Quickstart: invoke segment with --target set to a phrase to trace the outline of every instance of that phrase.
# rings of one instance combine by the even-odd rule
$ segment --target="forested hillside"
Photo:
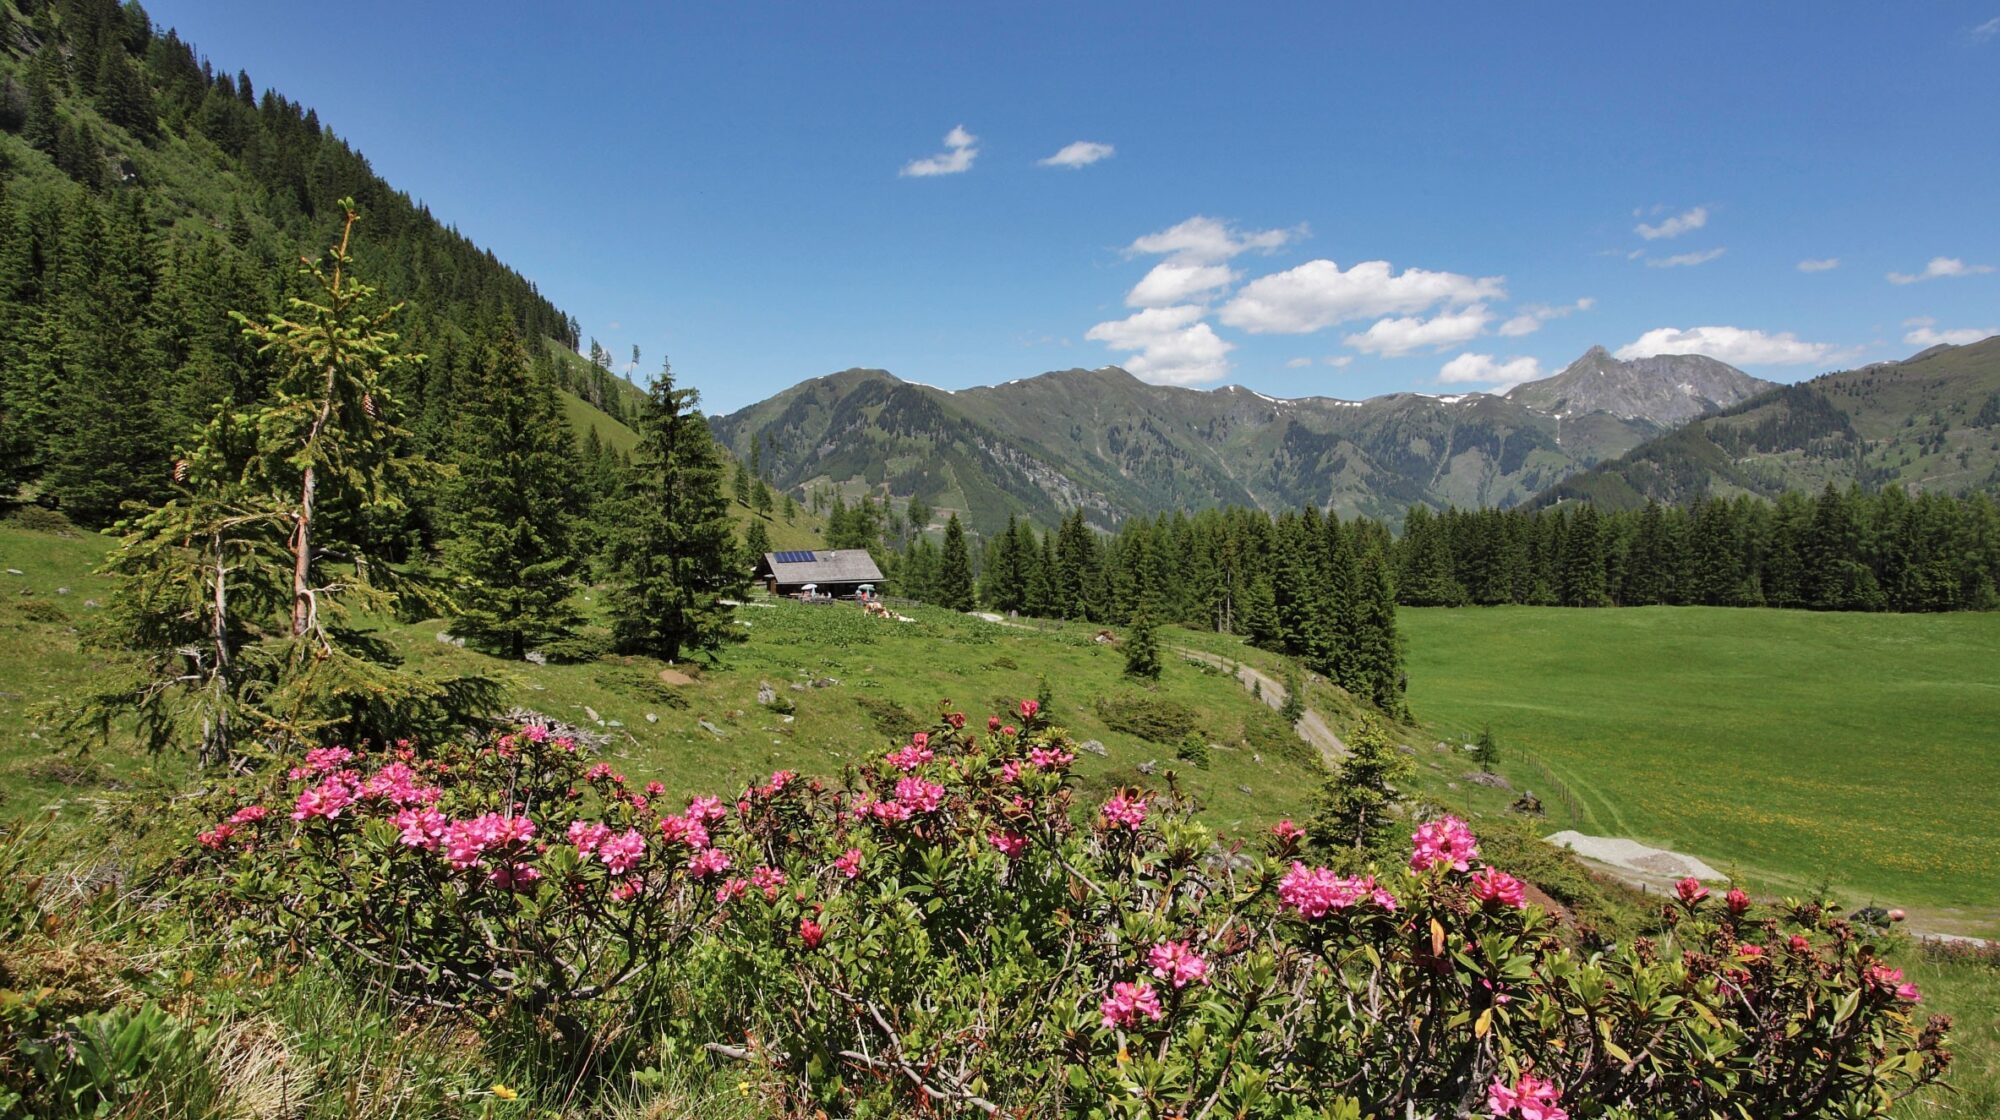
[[[206,59],[173,31],[156,28],[139,5],[103,0],[0,1],[0,493],[20,488],[91,526],[110,521],[123,501],[158,499],[172,478],[175,450],[222,405],[254,401],[268,390],[271,371],[230,313],[262,314],[299,292],[298,262],[331,244],[342,218],[336,200],[352,197],[363,215],[351,249],[357,269],[403,307],[394,324],[401,347],[428,359],[399,367],[386,385],[421,454],[448,460],[459,407],[487,374],[481,363],[502,343],[536,366],[535,380],[570,392],[616,419],[634,416],[636,390],[611,373],[608,354],[591,363],[575,356],[579,328],[525,279],[376,175],[364,158],[306,107]],[[420,500],[410,531],[431,541],[430,503]]]
[[[1660,604],[1922,612],[1993,609],[2000,601],[2000,509],[1985,495],[1908,494],[1896,486],[1874,493],[1826,485],[1817,496],[1790,490],[1771,503],[1748,495],[1696,498],[1684,507],[1650,502],[1639,510],[1602,510],[1586,502],[1541,509],[1413,511],[1396,549],[1399,601],[1414,606],[1500,605],[1639,606]]]
[[[1950,494],[2000,490],[2000,336],[1967,345],[1933,347],[1904,360],[1833,373],[1772,391],[1674,431],[1551,488],[1539,501],[1586,498],[1605,508],[1637,508],[1650,499],[1681,503],[1697,496],[1751,494],[1773,497],[1785,491],[1857,483],[1869,489],[1898,485]]]

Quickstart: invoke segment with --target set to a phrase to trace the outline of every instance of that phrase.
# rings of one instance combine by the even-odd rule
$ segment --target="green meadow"
[[[1124,676],[1122,655],[1092,640],[1092,626],[1009,627],[930,607],[902,607],[908,623],[869,618],[853,605],[808,605],[757,597],[736,612],[739,637],[715,662],[674,665],[688,683],[663,682],[664,662],[612,655],[588,664],[535,665],[492,658],[439,639],[444,622],[378,623],[378,632],[414,671],[484,674],[500,682],[506,701],[604,734],[607,756],[636,780],[660,780],[674,793],[733,792],[779,767],[836,778],[846,766],[865,763],[937,718],[939,700],[950,699],[976,721],[1037,694],[1046,679],[1056,718],[1080,739],[1099,742],[1104,753],[1083,753],[1076,766],[1088,793],[1099,796],[1122,784],[1160,785],[1170,768],[1211,824],[1240,835],[1302,812],[1324,773],[1315,753],[1223,671],[1170,655],[1160,684],[1144,688]],[[72,817],[122,791],[184,780],[185,759],[140,757],[118,727],[102,744],[57,734],[46,705],[87,690],[115,661],[85,640],[108,586],[91,572],[109,548],[109,540],[74,530],[52,534],[0,520],[0,570],[0,614],[0,662],[14,668],[0,690],[0,718],[21,731],[0,744],[0,814],[15,815],[57,807]],[[598,591],[588,590],[577,604],[588,614],[599,608]],[[1199,745],[1190,759],[1178,758],[1189,738]]]
[[[1437,728],[1465,735],[1488,723],[1509,753],[1502,771],[1545,797],[1550,827],[1626,837],[1687,852],[1766,890],[1804,889],[1826,880],[1849,902],[1909,906],[1937,927],[1991,934],[2000,925],[2000,615],[1885,615],[1707,608],[1570,609],[1502,607],[1485,609],[1408,609],[1398,615],[1408,644],[1411,706]]]

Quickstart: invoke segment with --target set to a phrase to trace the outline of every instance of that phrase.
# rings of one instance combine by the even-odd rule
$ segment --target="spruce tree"
[[[730,608],[718,600],[742,587],[745,581],[723,490],[723,463],[704,419],[697,410],[698,392],[676,386],[670,364],[664,364],[652,384],[639,420],[640,441],[632,478],[620,510],[622,522],[611,544],[610,558],[615,574],[610,597],[614,637],[621,649],[677,661],[685,651],[712,653],[733,633],[729,628]]]
[[[1366,715],[1347,739],[1349,752],[1321,788],[1317,807],[1307,827],[1310,842],[1336,865],[1352,872],[1400,847],[1393,809],[1414,770],[1413,764],[1390,739],[1380,720]]]
[[[1483,725],[1474,743],[1474,757],[1484,772],[1491,773],[1499,760],[1500,751],[1497,741],[1493,735],[1490,725]]]
[[[1126,675],[1150,681],[1158,681],[1162,672],[1161,651],[1150,604],[1142,604],[1135,613],[1123,650]]]
[[[969,552],[962,524],[955,512],[948,519],[944,532],[942,552],[934,583],[934,594],[937,605],[956,611],[970,611],[973,607],[974,580]]]
[[[440,730],[495,698],[490,683],[477,678],[437,679],[390,662],[386,648],[351,629],[359,612],[391,613],[412,593],[436,604],[383,557],[370,519],[401,511],[420,466],[406,457],[386,374],[416,356],[403,354],[388,323],[397,309],[374,310],[372,288],[354,279],[349,247],[357,216],[351,200],[340,200],[346,214],[341,240],[330,254],[304,271],[311,298],[290,299],[286,313],[254,322],[238,314],[246,336],[276,370],[270,401],[240,410],[220,409],[172,470],[177,489],[167,501],[128,520],[106,570],[115,580],[106,636],[139,655],[135,676],[83,703],[74,720],[104,727],[119,711],[135,713],[143,740],[157,750],[194,739],[202,762],[236,762],[249,753],[253,738],[347,742]]]
[[[519,660],[531,645],[559,635],[579,621],[567,600],[576,588],[574,542],[569,510],[576,504],[577,459],[554,388],[534,374],[511,324],[499,327],[481,348],[479,391],[459,401],[463,430],[457,476],[448,489],[448,521],[453,535],[444,548],[444,560],[454,580],[458,615],[452,626],[460,635]]]
[[[762,520],[753,517],[744,532],[745,567],[753,567],[767,553],[772,551],[769,535]]]

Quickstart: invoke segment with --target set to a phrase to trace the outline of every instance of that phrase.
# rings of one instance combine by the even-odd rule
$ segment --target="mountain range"
[[[1799,384],[1779,387],[1696,420],[1560,483],[1542,499],[1584,498],[1610,508],[1630,508],[1651,499],[1675,503],[1706,495],[1754,494],[1768,497],[1789,490],[1858,483],[1869,490],[1894,485],[1953,493],[2000,490],[2000,335],[1965,345],[1932,347],[1903,360],[1830,373]]]
[[[1208,391],[1148,384],[1117,367],[1055,371],[994,386],[949,391],[903,380],[883,370],[855,369],[812,379],[712,422],[719,437],[740,457],[758,449],[765,471],[785,487],[831,486],[847,494],[922,500],[935,509],[963,511],[977,530],[991,532],[1015,513],[1049,525],[1073,508],[1107,528],[1130,516],[1230,504],[1276,509],[1306,505],[1399,522],[1410,505],[1512,506],[1535,498],[1573,475],[1635,450],[1697,416],[1738,405],[1776,387],[1708,357],[1677,354],[1622,362],[1598,346],[1552,377],[1517,386],[1504,394],[1392,394],[1356,401],[1328,397],[1272,398],[1235,385]]]

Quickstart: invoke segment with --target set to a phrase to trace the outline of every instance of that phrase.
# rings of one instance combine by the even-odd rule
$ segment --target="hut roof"
[[[881,582],[884,578],[868,551],[859,549],[769,552],[764,555],[761,568],[771,574],[778,583],[793,585],[811,582],[820,584]]]

